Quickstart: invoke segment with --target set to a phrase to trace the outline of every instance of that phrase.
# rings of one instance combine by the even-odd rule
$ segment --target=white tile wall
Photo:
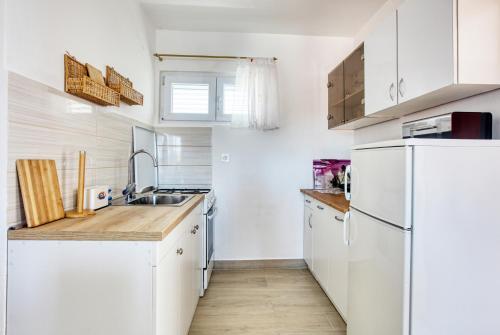
[[[194,185],[207,186],[211,184],[211,180],[212,166],[159,166],[159,177],[160,181],[159,183],[162,187],[166,187],[173,184],[180,185],[187,185],[185,184]]]
[[[78,151],[87,150],[86,186],[97,185],[111,185],[115,194],[119,195],[127,182],[127,160],[132,148],[132,125],[147,126],[136,121],[109,112],[104,108],[56,90],[17,74],[10,72],[8,85],[9,97],[8,182],[8,226],[24,223],[24,212],[18,184],[15,163],[16,159],[55,159],[65,208],[70,210],[75,206],[78,165]]]
[[[159,186],[163,188],[186,188],[195,187],[206,188],[211,187],[212,181],[212,128],[187,127],[183,128],[156,128],[157,135],[159,170]]]
[[[212,166],[212,158],[211,147],[200,147],[178,146],[158,146],[158,155],[159,163],[163,165],[172,165],[177,166],[181,165],[190,166]]]
[[[158,135],[158,145],[163,146],[169,145],[178,146],[187,146],[208,147],[212,147],[212,128],[194,127],[169,127],[167,128],[156,128]]]

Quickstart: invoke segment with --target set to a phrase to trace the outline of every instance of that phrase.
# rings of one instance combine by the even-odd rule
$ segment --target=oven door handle
[[[217,208],[215,206],[212,211],[212,214],[211,215],[207,215],[207,219],[210,220],[211,220],[215,217],[217,212]]]

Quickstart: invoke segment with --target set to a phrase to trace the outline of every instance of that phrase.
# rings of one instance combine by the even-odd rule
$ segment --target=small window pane
[[[209,114],[209,84],[183,83],[171,83],[171,89],[172,105],[171,112],[174,114]]]
[[[233,84],[224,83],[223,88],[223,114],[226,115],[232,115],[234,107],[235,107],[235,85]]]

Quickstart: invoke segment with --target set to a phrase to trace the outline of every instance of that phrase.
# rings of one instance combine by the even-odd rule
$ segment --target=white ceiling
[[[238,32],[313,35],[353,37],[363,25],[387,0],[140,0],[147,15],[157,29],[197,31]]]

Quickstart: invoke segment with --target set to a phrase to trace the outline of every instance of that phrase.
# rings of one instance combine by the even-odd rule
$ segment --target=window
[[[216,77],[211,74],[206,73],[186,72],[166,72],[161,75],[161,99],[160,103],[162,115],[162,120],[202,120],[207,121],[214,120],[215,116],[215,100],[210,98],[216,91]]]
[[[160,101],[161,117],[162,121],[182,120],[185,121],[231,121],[232,110],[235,108],[235,80],[234,76],[215,73],[189,72],[161,72],[161,92]]]
[[[217,79],[217,119],[221,121],[231,121],[232,110],[235,106],[235,78],[226,76],[219,76]]]

